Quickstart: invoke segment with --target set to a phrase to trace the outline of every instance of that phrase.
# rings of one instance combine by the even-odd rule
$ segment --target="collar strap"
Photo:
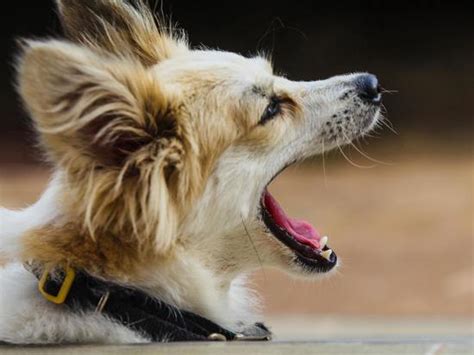
[[[82,312],[93,311],[102,313],[109,318],[149,338],[153,341],[205,341],[209,340],[218,341],[246,340],[265,341],[271,340],[271,333],[264,324],[258,323],[240,333],[234,333],[203,317],[191,312],[179,309],[150,296],[139,290],[104,281],[92,276],[86,272],[70,268],[50,270],[28,265],[27,267],[39,280],[39,291],[47,300],[56,304],[66,304],[73,312]]]

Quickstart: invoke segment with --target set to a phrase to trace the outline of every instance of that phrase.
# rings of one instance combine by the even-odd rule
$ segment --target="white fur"
[[[5,255],[9,258],[13,259],[18,258],[21,253],[19,239],[26,231],[40,226],[46,224],[54,218],[59,212],[56,201],[58,189],[60,185],[61,176],[58,172],[52,179],[48,187],[37,202],[24,210],[16,211],[0,208],[0,255]]]

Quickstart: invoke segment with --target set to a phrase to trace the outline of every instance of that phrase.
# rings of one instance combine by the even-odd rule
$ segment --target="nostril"
[[[365,101],[375,104],[380,104],[382,97],[381,93],[382,89],[380,85],[376,76],[371,74],[364,74],[355,79],[356,87],[358,91],[358,96]]]

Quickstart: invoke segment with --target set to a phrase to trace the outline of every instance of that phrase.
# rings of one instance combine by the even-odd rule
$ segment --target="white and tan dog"
[[[254,298],[244,286],[245,276],[262,264],[312,278],[334,269],[338,258],[310,224],[287,217],[266,188],[273,178],[290,164],[346,143],[368,132],[378,121],[381,96],[376,78],[369,74],[351,74],[314,82],[294,82],[274,74],[270,63],[262,57],[248,58],[228,52],[190,49],[181,33],[160,28],[147,8],[139,0],[132,3],[118,0],[58,0],[59,12],[68,40],[24,41],[18,64],[18,88],[38,131],[41,144],[54,169],[54,176],[40,200],[23,211],[0,210],[0,341],[15,343],[49,343],[82,342],[125,343],[150,341],[146,337],[98,313],[76,312],[49,302],[38,291],[38,281],[23,265],[32,262],[49,267],[70,266],[105,280],[137,288],[158,299],[182,309],[196,313],[232,330],[255,323]]]

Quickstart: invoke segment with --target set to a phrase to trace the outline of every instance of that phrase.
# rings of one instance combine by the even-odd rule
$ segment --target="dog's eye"
[[[274,97],[273,97],[263,113],[259,122],[260,126],[264,124],[278,115],[281,111],[281,102],[278,98]]]

